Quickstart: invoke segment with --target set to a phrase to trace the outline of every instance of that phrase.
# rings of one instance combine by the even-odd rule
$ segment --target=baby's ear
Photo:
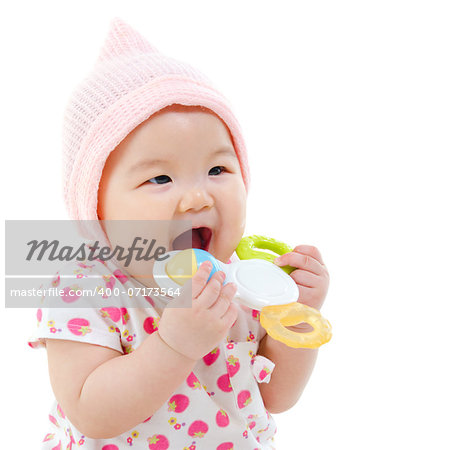
[[[158,50],[154,47],[138,32],[120,18],[115,18],[111,23],[110,29],[99,56],[98,62],[102,62],[122,57],[127,57],[134,54],[158,52]]]
[[[101,206],[99,199],[98,198],[97,207],[97,220],[102,221],[103,219],[103,214]]]

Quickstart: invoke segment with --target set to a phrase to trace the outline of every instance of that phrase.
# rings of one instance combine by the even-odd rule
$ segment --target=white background
[[[322,349],[312,377],[299,403],[293,409],[278,416],[278,449],[345,450],[450,448],[448,431],[450,394],[449,218],[450,14],[448,2],[428,1],[229,1],[32,1],[2,2],[0,25],[2,110],[1,156],[2,212],[4,219],[67,219],[61,196],[60,139],[62,113],[69,94],[94,63],[112,18],[120,15],[165,54],[189,62],[207,74],[232,102],[247,139],[252,175],[246,234],[265,234],[290,243],[317,245],[331,273],[330,290],[322,312],[333,323],[334,339]],[[45,351],[31,351],[25,342],[35,324],[34,310],[2,310],[2,396],[1,449],[37,449],[45,431],[52,394],[48,379]]]

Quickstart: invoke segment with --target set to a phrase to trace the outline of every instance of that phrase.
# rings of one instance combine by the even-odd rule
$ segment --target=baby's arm
[[[92,438],[111,438],[128,430],[145,420],[164,404],[170,395],[186,378],[192,370],[196,361],[189,358],[173,350],[164,343],[156,331],[147,338],[134,352],[124,355],[115,350],[95,345],[63,340],[47,340],[47,344],[50,378],[55,395],[71,422],[85,435]]]
[[[261,340],[258,353],[272,360],[276,364],[269,383],[260,383],[260,389],[266,408],[273,413],[280,413],[294,406],[300,397],[311,375],[317,358],[318,350],[314,349],[301,348],[297,349],[289,347],[267,335]],[[288,265],[297,268],[290,275],[299,287],[299,301],[320,310],[327,294],[329,282],[329,274],[318,249],[312,246],[304,245],[298,245],[293,251],[276,258],[275,262],[281,266]],[[287,328],[297,332],[307,332],[312,330],[307,323]]]
[[[259,387],[266,409],[272,413],[281,413],[295,405],[304,390],[312,372],[317,358],[318,349],[291,348],[282,343],[271,338],[267,334],[260,342],[258,353],[270,359],[275,365],[271,378],[269,383],[261,383]]]
[[[206,284],[211,268],[210,263],[204,263],[192,279],[192,308],[166,308],[161,317],[158,331],[147,337],[135,351],[126,355],[112,349],[100,346],[63,340],[47,339],[50,379],[56,398],[69,419],[81,433],[91,438],[110,438],[126,432],[145,420],[156,412],[191,372],[197,360],[204,356],[224,338],[237,317],[238,309],[232,300],[237,288],[230,284],[222,286],[221,272],[216,272]]]

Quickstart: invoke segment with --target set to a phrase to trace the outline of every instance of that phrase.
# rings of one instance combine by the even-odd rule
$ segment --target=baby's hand
[[[329,283],[329,274],[319,251],[316,247],[305,245],[297,245],[293,251],[280,256],[274,260],[274,263],[280,266],[288,265],[296,268],[297,270],[292,271],[290,275],[296,283],[299,289],[299,296],[298,301],[316,309],[320,310],[327,294]]]
[[[172,307],[166,307],[161,317],[159,325],[158,332],[164,342],[178,352],[191,359],[198,360],[212,350],[223,339],[237,318],[238,306],[232,301],[237,289],[233,283],[227,283],[224,287],[222,284],[225,278],[224,273],[220,271],[215,273],[207,283],[212,266],[210,262],[204,262],[192,279],[190,283],[186,283],[182,290],[185,296],[192,288],[192,307],[188,308]]]

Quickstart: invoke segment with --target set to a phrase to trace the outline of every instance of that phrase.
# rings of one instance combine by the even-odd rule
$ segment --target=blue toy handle
[[[215,257],[205,250],[195,248],[193,249],[196,261],[197,266],[197,270],[203,262],[208,261],[212,262],[212,268],[209,276],[207,281],[209,281],[212,276],[217,272],[222,270],[223,272],[223,263],[222,263],[215,258]]]

